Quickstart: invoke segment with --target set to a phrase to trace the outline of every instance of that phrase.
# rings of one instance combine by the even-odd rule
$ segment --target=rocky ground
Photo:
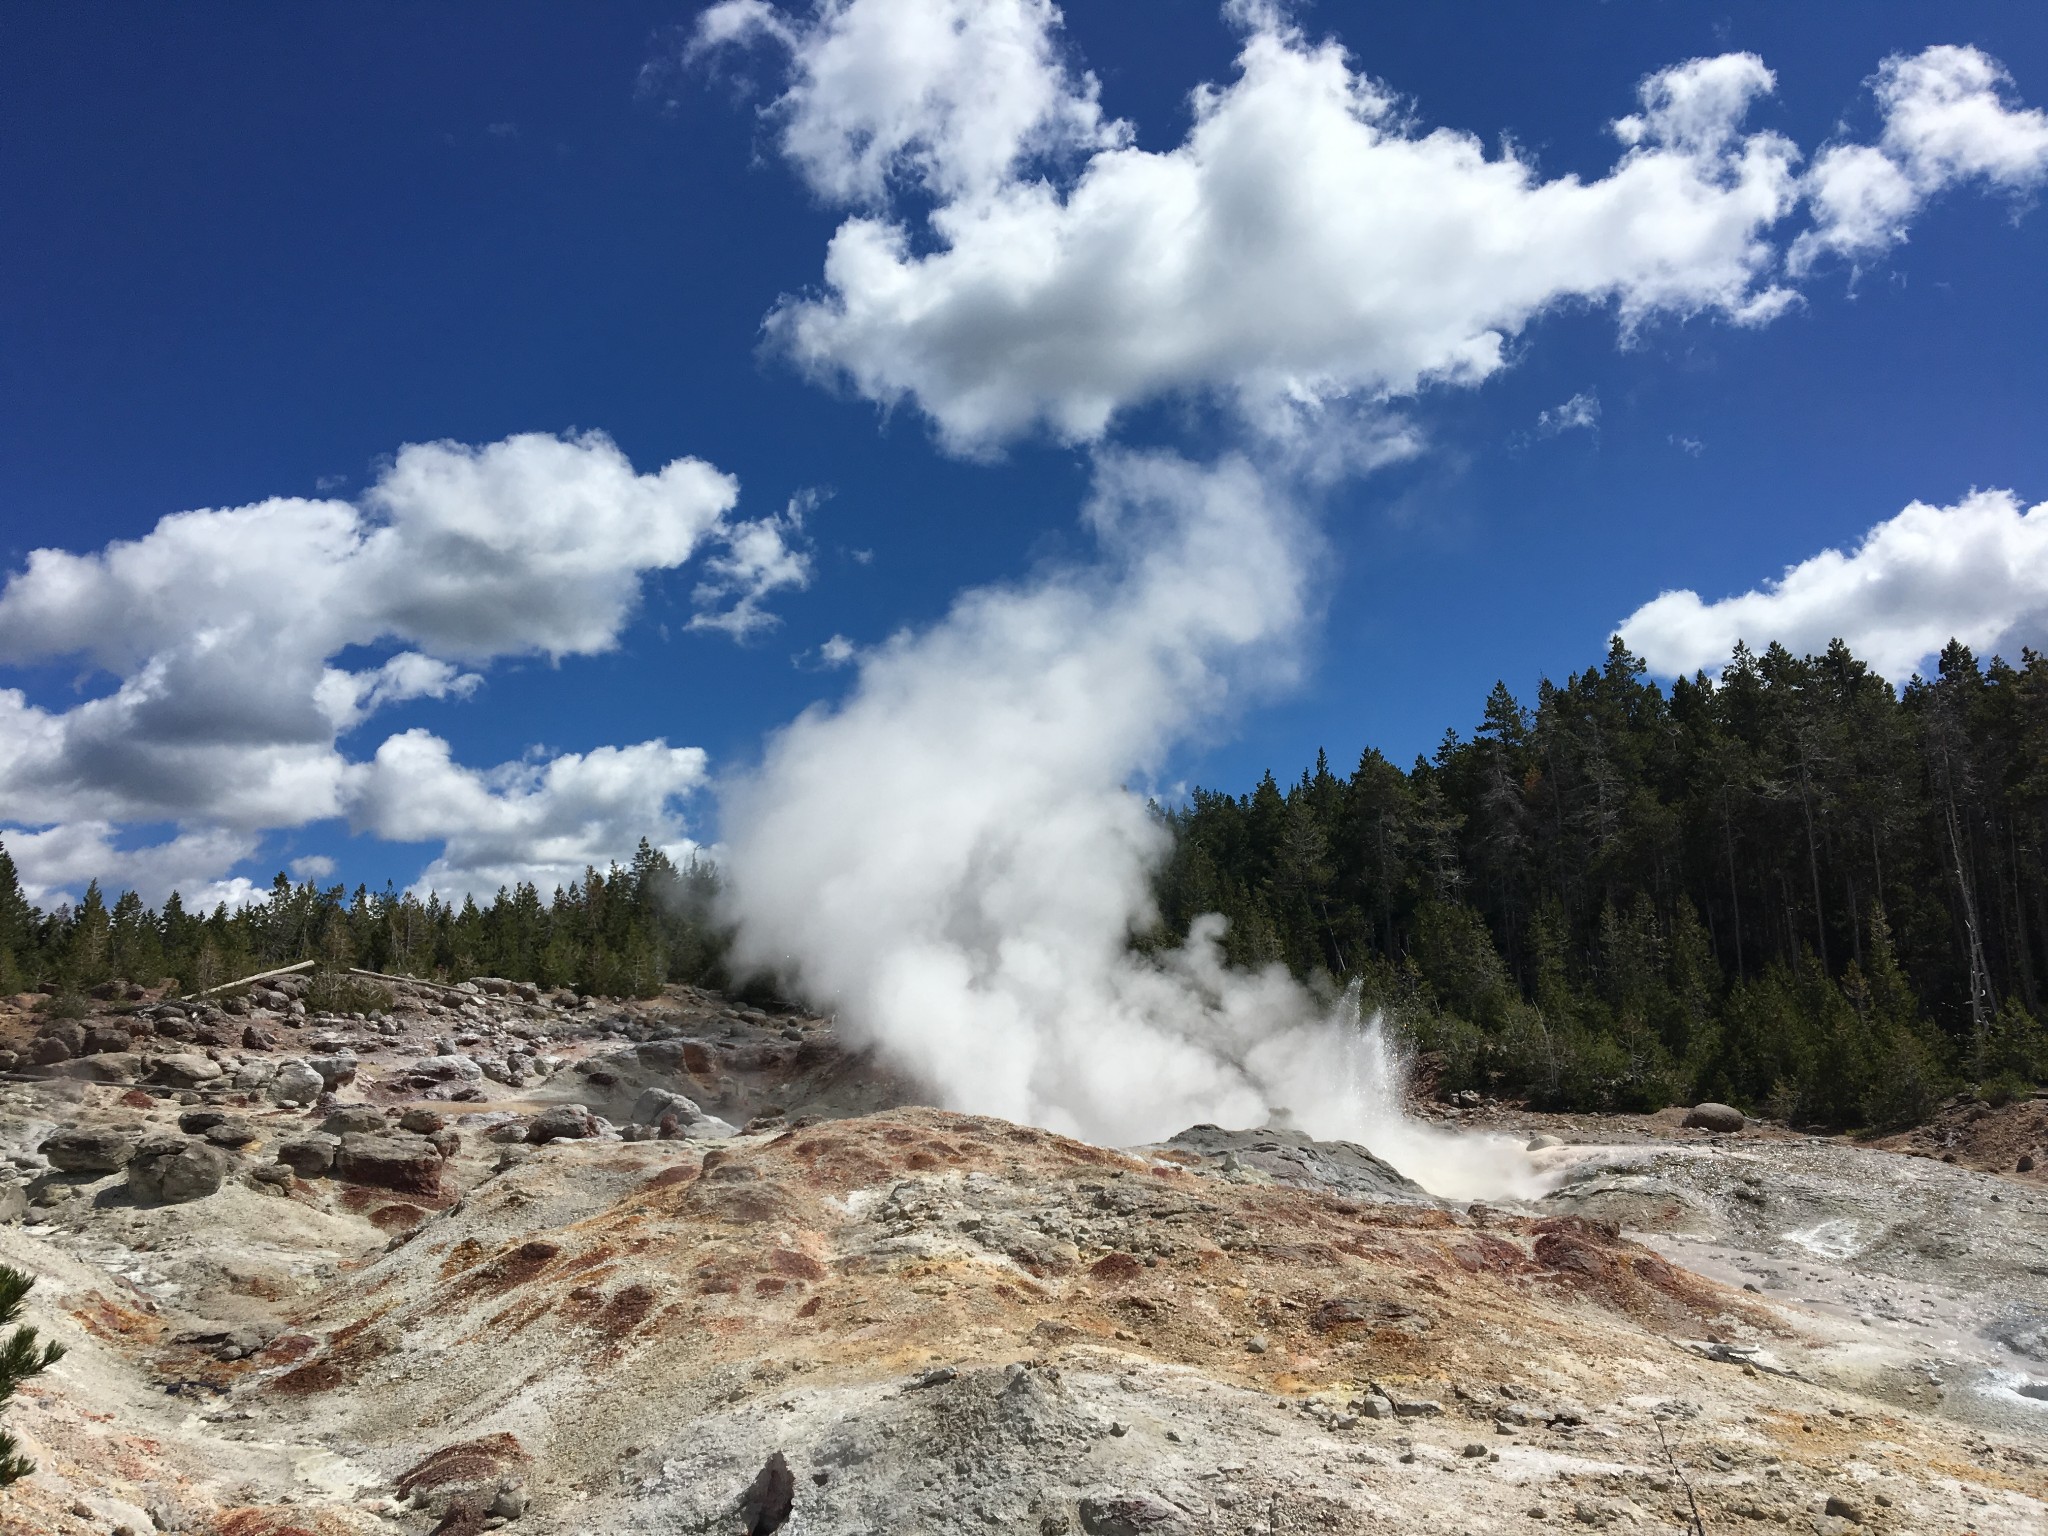
[[[1477,1532],[1569,1527],[2022,1533],[2048,1528],[2048,1185],[2018,1163],[2048,1151],[2048,1104],[1952,1105],[1920,1136],[1876,1147],[1752,1126],[1724,1136],[1661,1117],[1553,1117],[1485,1104],[1432,1111],[1481,1133],[1554,1141],[1529,1152],[1548,1193],[1498,1205],[1441,1202],[1363,1149],[1278,1131],[1197,1127],[1157,1147],[1107,1150],[999,1121],[914,1107],[915,1089],[835,1040],[829,1021],[683,989],[647,1003],[599,1003],[484,979],[458,988],[362,980],[375,1013],[320,1013],[297,974],[201,1004],[118,996],[67,1022],[0,1004],[0,1149],[17,1181],[0,1189],[0,1259],[37,1274],[32,1320],[72,1349],[6,1409],[40,1471],[0,1496],[0,1531],[288,1533],[703,1532],[802,1532]]]

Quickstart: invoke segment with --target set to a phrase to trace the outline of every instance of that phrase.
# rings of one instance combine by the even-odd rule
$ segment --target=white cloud
[[[2048,180],[2048,113],[2010,104],[2011,76],[2000,63],[1974,47],[1942,45],[1885,59],[1871,83],[1885,120],[1877,146],[1845,143],[1823,150],[1807,177],[1807,194],[1814,209],[1815,227],[1795,240],[1788,263],[1795,274],[1810,269],[1821,256],[1869,257],[1905,240],[1910,222],[1927,201],[1954,184],[1979,179],[2006,191],[2025,192]]]
[[[222,872],[256,854],[257,840],[253,835],[216,828],[194,829],[149,846],[122,848],[117,828],[108,822],[88,819],[35,831],[0,827],[0,838],[16,865],[24,896],[33,904],[48,909],[81,900],[88,884],[97,879],[110,902],[117,891],[132,888],[154,905],[175,890],[181,892],[188,910],[209,911],[220,902],[236,908],[260,897],[264,891],[245,878],[222,878]]]
[[[718,534],[725,552],[704,558],[705,579],[692,592],[697,609],[688,628],[720,630],[740,639],[774,626],[780,620],[761,606],[766,598],[778,590],[807,588],[812,572],[812,555],[803,535],[805,513],[817,504],[815,493],[793,497],[781,515],[726,525]]]
[[[1224,9],[1246,32],[1234,79],[1191,95],[1194,122],[1184,142],[1163,152],[1137,148],[1126,126],[1102,119],[1094,82],[1061,58],[1061,15],[1051,4],[967,0],[822,0],[806,17],[757,0],[729,0],[706,13],[694,35],[698,52],[771,39],[787,55],[787,87],[772,109],[784,155],[821,196],[865,205],[829,243],[821,289],[783,298],[769,314],[769,340],[801,366],[882,404],[912,403],[954,453],[984,456],[1035,430],[1076,444],[1102,440],[1120,411],[1174,393],[1206,393],[1235,404],[1256,431],[1284,441],[1308,433],[1308,473],[1349,474],[1359,465],[1325,451],[1388,400],[1438,383],[1472,384],[1504,366],[1509,342],[1535,320],[1565,303],[1611,304],[1626,333],[1657,315],[1765,324],[1798,300],[1784,278],[1803,275],[1822,251],[1863,252],[1902,238],[1907,223],[1939,188],[1973,177],[2015,190],[2039,181],[2048,162],[2048,117],[2005,101],[2001,65],[1973,48],[1939,47],[1886,61],[1872,83],[1886,118],[1881,145],[1831,147],[1807,176],[1781,134],[1743,130],[1745,116],[1775,77],[1754,54],[1694,59],[1651,74],[1613,129],[1623,151],[1605,175],[1544,177],[1512,147],[1491,154],[1473,135],[1418,125],[1410,105],[1357,69],[1337,43],[1310,41],[1286,6],[1233,2]],[[1791,244],[1788,262],[1779,228],[1808,201],[1817,221]],[[1363,402],[1365,414],[1317,418],[1333,401]]]
[[[1572,299],[1614,303],[1627,326],[1653,315],[1711,311],[1750,324],[1780,313],[1791,296],[1770,280],[1776,254],[1766,234],[1797,202],[1796,149],[1779,135],[1739,131],[1745,108],[1773,85],[1769,70],[1748,54],[1689,62],[1643,82],[1640,111],[1616,124],[1624,152],[1606,177],[1543,179],[1511,150],[1492,155],[1471,135],[1414,128],[1401,101],[1352,68],[1339,45],[1312,43],[1268,8],[1253,7],[1235,81],[1193,93],[1195,122],[1184,144],[1167,152],[1143,151],[1114,136],[1061,182],[1010,156],[1008,174],[922,178],[937,199],[921,232],[892,208],[848,219],[830,241],[821,293],[783,300],[769,318],[770,337],[803,365],[883,402],[914,401],[952,450],[979,454],[1039,426],[1068,441],[1097,441],[1119,410],[1173,391],[1208,390],[1236,400],[1269,423],[1293,405],[1407,394],[1432,381],[1473,382],[1502,367],[1507,340],[1544,311]],[[780,27],[800,86],[825,35],[749,4],[750,25]],[[846,156],[866,156],[863,111],[846,105],[817,119],[818,132],[843,132]],[[849,0],[828,9],[843,20],[927,9]],[[1051,45],[1057,12],[1028,8]],[[823,151],[794,154],[807,176]]]
[[[581,878],[586,866],[603,867],[628,854],[643,835],[681,861],[693,849],[672,803],[702,786],[707,758],[700,748],[672,748],[660,740],[514,763],[483,772],[454,763],[448,742],[418,728],[387,738],[371,761],[347,767],[344,796],[352,828],[392,841],[441,841],[445,847],[416,883],[444,894],[487,896],[499,887],[530,879],[545,891]]]
[[[696,55],[766,40],[790,54],[789,84],[767,113],[779,130],[780,148],[819,195],[838,202],[880,202],[896,179],[907,178],[934,195],[947,198],[989,192],[1031,160],[1121,143],[1125,130],[1101,118],[1094,78],[1068,71],[1055,44],[1061,13],[1047,0],[822,0],[809,16],[791,16],[760,0],[723,0],[700,15],[689,50]]]
[[[1837,637],[1882,675],[1901,684],[1953,637],[1983,654],[2048,639],[2048,502],[2025,509],[2010,491],[1980,491],[1946,508],[1916,502],[1873,528],[1848,554],[1831,548],[1793,566],[1764,587],[1709,603],[1690,590],[1667,591],[1629,616],[1618,629],[1624,641],[1662,675],[1677,675],[1723,666],[1739,639],[1758,651],[1775,641],[1797,654],[1818,653]]]
[[[286,499],[167,515],[147,534],[87,554],[39,548],[0,590],[0,666],[77,655],[113,679],[107,692],[60,710],[0,688],[0,801],[12,821],[46,830],[6,833],[10,849],[30,835],[52,890],[70,879],[67,849],[97,850],[93,829],[123,823],[175,821],[182,832],[158,852],[113,850],[108,867],[209,881],[253,850],[252,834],[356,812],[362,786],[339,742],[381,709],[404,701],[465,699],[482,686],[481,664],[529,653],[560,660],[616,647],[648,573],[685,565],[709,543],[725,547],[705,568],[745,618],[730,629],[770,623],[761,599],[808,576],[807,556],[780,543],[796,521],[731,522],[737,481],[694,458],[640,474],[607,437],[525,434],[480,447],[438,442],[403,447],[358,501]],[[664,810],[609,852],[628,853],[640,832],[674,828]],[[492,857],[507,868],[516,817],[501,829]],[[354,647],[391,652],[367,665],[336,664]],[[516,787],[518,774],[498,769],[478,782]],[[410,837],[435,835],[415,818]],[[450,826],[469,836],[474,815]]]
[[[1601,406],[1596,392],[1590,390],[1577,393],[1560,405],[1539,411],[1536,431],[1538,436],[1550,437],[1574,430],[1585,430],[1597,434],[1601,413]]]
[[[819,662],[828,667],[840,667],[851,663],[857,655],[857,649],[853,642],[845,636],[835,633],[818,647]]]
[[[299,880],[316,882],[330,879],[336,872],[338,866],[335,860],[323,855],[307,855],[292,860],[288,866],[289,872]]]

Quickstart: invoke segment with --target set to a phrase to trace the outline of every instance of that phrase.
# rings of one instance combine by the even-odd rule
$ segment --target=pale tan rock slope
[[[1658,1122],[1515,1120],[1567,1143],[1538,1153],[1555,1191],[1516,1209],[1440,1203],[1365,1152],[1280,1132],[1197,1129],[1162,1146],[1116,1152],[991,1119],[905,1106],[915,1090],[834,1041],[829,1022],[683,990],[645,1005],[560,1003],[485,980],[472,990],[398,986],[385,1017],[310,1016],[289,977],[223,1009],[165,1007],[153,996],[101,1005],[84,1051],[40,1046],[50,1029],[23,1011],[0,1018],[16,1065],[0,1092],[0,1143],[22,1183],[0,1194],[0,1259],[37,1272],[36,1321],[74,1348],[7,1411],[42,1470],[0,1497],[0,1532],[445,1532],[734,1532],[767,1528],[787,1496],[786,1532],[1473,1532],[1570,1527],[2021,1533],[2048,1527],[2048,1200],[2037,1181],[1764,1130],[1719,1137]]]

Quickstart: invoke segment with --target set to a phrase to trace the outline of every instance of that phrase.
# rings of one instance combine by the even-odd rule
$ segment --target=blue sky
[[[1280,668],[1215,661],[1229,697],[1183,710],[1121,768],[1129,783],[1236,787],[1375,744],[1400,761],[1473,724],[1496,677],[1518,692],[1598,661],[1609,633],[1668,589],[1697,592],[1628,631],[1664,670],[1710,663],[1730,639],[1845,635],[1900,677],[1936,630],[2012,651],[2048,631],[2048,559],[2023,511],[2048,498],[2048,215],[2035,206],[2048,166],[2048,13],[2025,5],[1317,5],[1284,11],[1183,0],[1050,7],[1008,0],[1029,46],[983,95],[1049,90],[1054,112],[989,160],[986,122],[889,97],[889,79],[817,84],[863,6],[825,8],[667,5],[16,7],[0,24],[0,193],[12,215],[0,333],[0,681],[0,832],[44,900],[108,882],[228,895],[294,861],[324,879],[479,888],[626,850],[643,829],[674,846],[721,835],[718,787],[753,766],[777,726],[862,684],[830,651],[937,624],[961,593],[1097,561],[1081,507],[1114,454],[1241,455],[1297,509],[1303,611],[1261,637]],[[1384,143],[1469,133],[1483,150],[1410,187],[1324,121],[1280,124],[1329,151],[1329,175],[1282,187],[1329,236],[1246,257],[1255,270],[1133,309],[1132,268],[1173,256],[1166,204],[1126,190],[1131,245],[1095,294],[1083,267],[995,314],[947,267],[942,218],[1051,198],[978,259],[1014,256],[1035,229],[1079,241],[1082,184],[1112,161],[1176,152],[1203,82],[1229,95],[1262,38],[1283,66],[1342,43],[1360,117]],[[357,505],[361,539],[415,516],[384,564],[330,577],[297,535],[191,524],[218,590],[148,541],[119,570],[99,556],[178,512],[256,506],[274,497]],[[1529,188],[1602,185],[1632,151],[1772,204],[1727,237],[1685,231],[1690,193],[1645,193],[1623,232],[1535,207]],[[470,475],[476,517],[533,520],[572,461],[616,513],[521,537],[485,591],[435,474]],[[849,290],[826,278],[827,245],[857,221],[902,231],[901,270],[939,320],[847,320]],[[1633,151],[1612,130],[1660,70],[1751,55],[1707,80],[1709,125],[1651,126]],[[420,659],[358,693],[314,720],[309,678],[369,674],[400,653]],[[1216,174],[1209,216],[1251,220],[1271,190]],[[639,477],[699,459],[705,478],[636,513]],[[1212,124],[1216,166],[1257,141],[1250,99]],[[1862,562],[1763,584],[1870,535]],[[909,123],[894,156],[869,154],[875,122]],[[441,441],[486,454],[405,459],[402,447]],[[1508,152],[1524,163],[1520,194],[1485,172]],[[1075,315],[1101,303],[1100,358]],[[1432,227],[1437,194],[1473,217]],[[1495,236],[1525,255],[1474,257]]]

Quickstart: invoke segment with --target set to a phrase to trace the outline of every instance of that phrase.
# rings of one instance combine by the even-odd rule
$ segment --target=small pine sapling
[[[25,1325],[16,1327],[0,1343],[0,1408],[10,1399],[17,1386],[56,1363],[66,1353],[63,1345],[53,1341],[39,1344],[35,1328]],[[0,1264],[0,1329],[15,1324],[22,1313],[27,1295],[34,1283],[32,1276]],[[0,1488],[32,1475],[36,1465],[18,1453],[18,1445],[13,1436],[0,1429]]]

